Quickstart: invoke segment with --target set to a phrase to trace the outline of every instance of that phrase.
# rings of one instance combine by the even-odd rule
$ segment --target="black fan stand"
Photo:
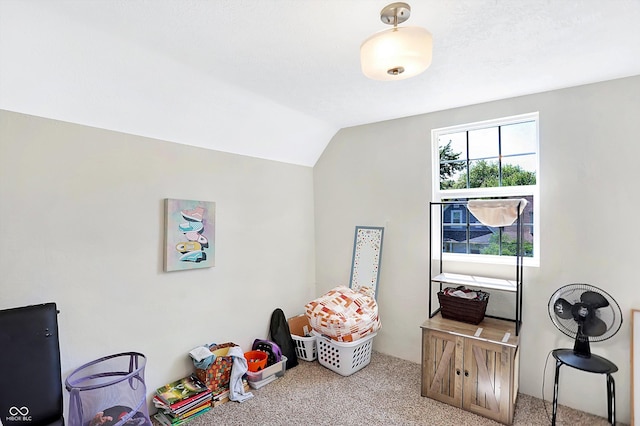
[[[556,291],[549,301],[549,314],[552,321],[557,328],[567,335],[575,338],[574,349],[556,349],[551,352],[556,361],[553,406],[552,426],[556,424],[558,393],[558,385],[560,368],[563,364],[585,372],[599,374],[606,374],[607,392],[608,421],[615,426],[615,381],[611,375],[619,370],[614,363],[602,357],[590,353],[590,341],[601,341],[612,337],[620,328],[622,324],[622,313],[618,304],[608,293],[594,286],[586,284],[574,283],[562,287]],[[572,320],[577,324],[577,332],[560,322],[559,319]],[[604,315],[607,321],[602,320],[600,309],[608,308]],[[576,292],[581,293],[576,298]]]
[[[582,336],[581,340],[577,335],[574,350],[568,349],[556,349],[551,352],[556,361],[553,403],[552,426],[555,426],[556,422],[558,394],[558,385],[560,369],[561,365],[567,365],[576,369],[592,373],[601,374],[606,374],[607,388],[607,393],[608,421],[615,426],[615,382],[611,374],[615,373],[618,369],[616,365],[610,361],[602,357],[590,353],[588,337]]]

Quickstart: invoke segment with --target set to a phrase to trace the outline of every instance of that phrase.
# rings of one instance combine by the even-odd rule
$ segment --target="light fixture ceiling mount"
[[[380,18],[383,23],[394,26],[393,28],[376,33],[364,41],[361,46],[361,64],[363,73],[368,77],[377,80],[397,80],[409,78],[419,74],[430,66],[432,58],[432,36],[426,29],[418,27],[398,27],[398,25],[408,20],[411,13],[411,7],[405,2],[396,2],[388,5],[380,11]]]
[[[410,7],[407,3],[401,2],[397,2],[388,5],[380,11],[380,18],[382,22],[386,24],[395,26],[408,20],[410,16],[411,11]]]

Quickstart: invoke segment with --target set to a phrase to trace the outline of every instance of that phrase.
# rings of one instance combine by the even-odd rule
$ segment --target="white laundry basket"
[[[353,342],[337,342],[315,332],[316,337],[317,349],[317,355],[319,363],[325,367],[343,376],[348,376],[362,369],[370,363],[373,343],[373,339],[377,333],[373,333],[365,337]]]
[[[295,346],[295,350],[297,358],[307,361],[313,361],[317,358],[316,343],[316,336],[312,334],[312,330],[307,317],[305,314],[302,314],[288,319],[288,324],[291,336]]]
[[[316,340],[316,336],[300,336],[293,334],[291,334],[295,347],[295,351],[298,359],[301,359],[307,361],[312,361],[316,360],[317,356]]]

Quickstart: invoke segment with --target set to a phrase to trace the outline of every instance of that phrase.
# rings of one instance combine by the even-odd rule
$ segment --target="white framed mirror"
[[[356,226],[355,233],[350,282],[349,287],[356,290],[362,287],[371,287],[376,298],[379,279],[384,227]]]

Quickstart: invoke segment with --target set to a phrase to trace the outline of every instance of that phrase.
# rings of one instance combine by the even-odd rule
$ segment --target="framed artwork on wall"
[[[362,287],[371,287],[376,298],[379,278],[384,227],[356,226],[354,241],[354,245],[350,281],[349,287],[356,290]]]
[[[164,272],[183,270],[213,267],[215,255],[215,202],[189,200],[165,199],[165,247]]]

